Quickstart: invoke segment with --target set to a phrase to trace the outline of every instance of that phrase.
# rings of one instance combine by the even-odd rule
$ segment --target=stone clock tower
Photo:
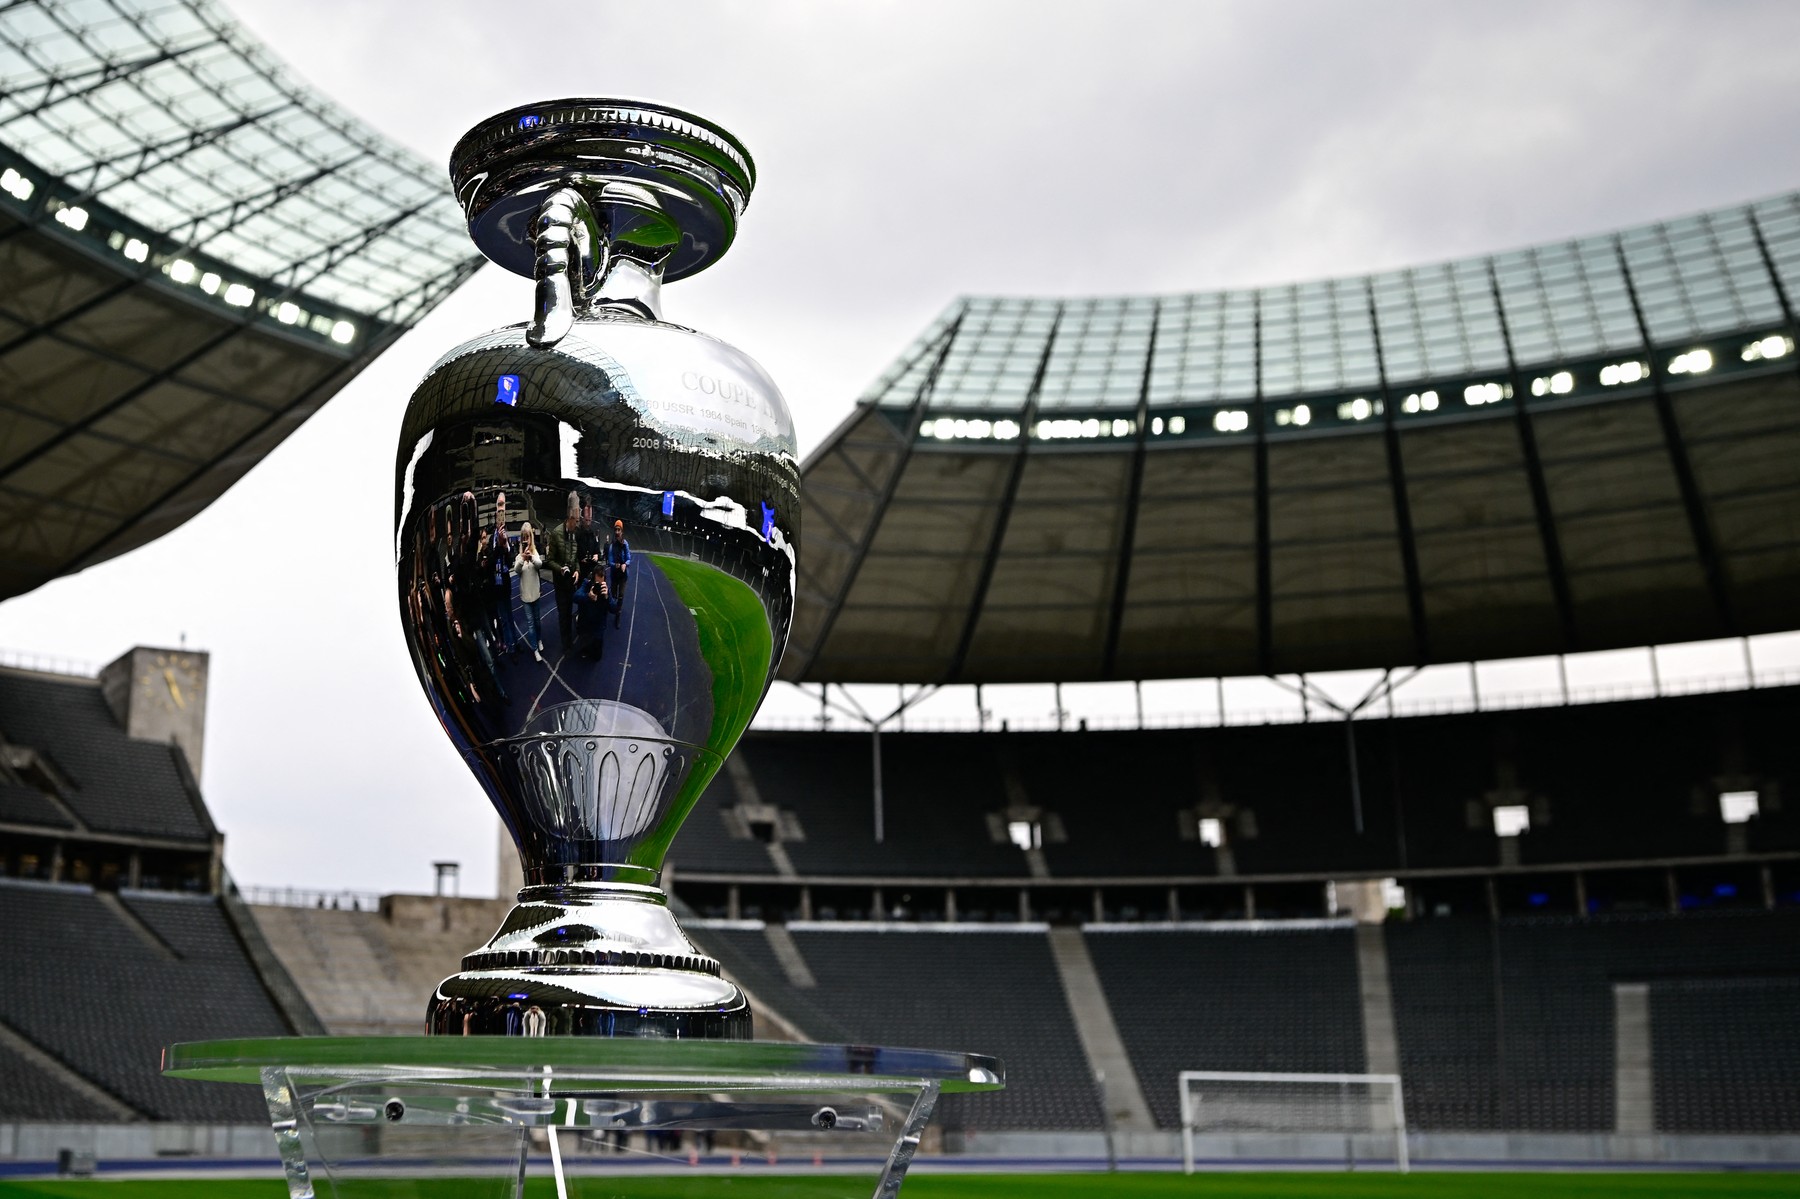
[[[107,704],[133,739],[176,744],[182,751],[196,784],[201,778],[209,657],[205,652],[139,646],[128,651],[99,672],[99,679]]]

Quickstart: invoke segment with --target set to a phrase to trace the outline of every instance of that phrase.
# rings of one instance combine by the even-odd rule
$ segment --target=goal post
[[[1280,1160],[1301,1164],[1341,1163],[1347,1169],[1384,1166],[1408,1173],[1410,1167],[1402,1087],[1398,1074],[1362,1074],[1182,1071],[1178,1076],[1184,1172],[1193,1174],[1199,1154],[1233,1159]]]

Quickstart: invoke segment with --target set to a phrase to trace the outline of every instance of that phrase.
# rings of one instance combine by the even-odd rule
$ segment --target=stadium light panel
[[[1670,374],[1696,374],[1705,372],[1711,369],[1714,363],[1713,355],[1708,349],[1700,348],[1688,351],[1675,357],[1670,363],[1668,368]]]
[[[1614,386],[1635,383],[1649,377],[1650,371],[1648,364],[1640,361],[1630,361],[1621,363],[1610,364],[1602,368],[1600,375],[1600,381],[1603,386]]]
[[[291,302],[283,302],[278,306],[275,314],[278,321],[284,324],[292,325],[300,322],[303,314],[299,307]]]
[[[29,200],[35,189],[34,184],[14,168],[7,168],[4,172],[0,172],[0,188],[18,200],[23,201]]]
[[[1214,416],[1213,425],[1216,431],[1224,433],[1242,432],[1248,428],[1249,420],[1248,411],[1226,409],[1217,411]]]
[[[1742,348],[1740,356],[1743,361],[1749,362],[1782,357],[1794,350],[1793,340],[1782,335],[1771,335],[1747,344]]]
[[[194,264],[184,259],[175,259],[170,262],[166,269],[169,276],[172,281],[179,284],[188,284],[194,281],[198,273]]]
[[[244,284],[233,284],[228,286],[224,293],[224,299],[226,303],[240,307],[247,307],[251,305],[255,298],[254,290]]]
[[[149,253],[149,245],[139,238],[130,238],[124,245],[122,252],[127,259],[141,264],[147,260]]]
[[[85,209],[77,206],[67,206],[56,210],[55,219],[73,231],[80,232],[86,227],[90,216]]]
[[[1529,808],[1524,805],[1501,805],[1495,807],[1492,812],[1495,835],[1502,838],[1516,837],[1530,830],[1530,817]]]
[[[210,295],[215,294],[219,291],[222,281],[218,273],[208,272],[201,276],[200,286],[203,291]]]
[[[1179,435],[1185,432],[1186,423],[1184,416],[1178,415],[1169,418],[1168,425],[1168,429],[1171,434]]]
[[[1553,374],[1534,378],[1531,385],[1532,396],[1557,395],[1569,394],[1573,390],[1574,382],[1573,374],[1568,371],[1558,371]]]
[[[1152,419],[1151,428],[1152,435],[1162,435],[1164,428],[1164,422],[1162,417],[1159,416]]]
[[[1759,792],[1752,790],[1722,792],[1719,797],[1721,820],[1727,824],[1744,824],[1759,814]]]
[[[1435,411],[1439,405],[1439,398],[1436,390],[1428,390],[1407,395],[1403,401],[1402,408],[1403,412],[1413,414],[1423,411]]]
[[[1339,418],[1357,421],[1366,420],[1375,410],[1374,406],[1365,397],[1356,397],[1345,403],[1339,404],[1337,410]]]
[[[993,435],[996,439],[1007,440],[1016,439],[1020,433],[1020,425],[1014,420],[1002,420],[994,423]]]

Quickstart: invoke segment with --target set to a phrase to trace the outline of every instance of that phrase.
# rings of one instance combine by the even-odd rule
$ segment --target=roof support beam
[[[1416,666],[1429,663],[1432,659],[1417,549],[1395,409],[1389,389],[1379,317],[1373,293],[1372,280],[1365,279],[1364,283],[1376,357],[1383,418],[1383,433],[1408,610],[1412,631]]]
[[[460,261],[427,281],[412,293],[399,297],[378,312],[372,319],[384,324],[411,327],[419,315],[434,308],[440,300],[458,287],[487,263],[485,256],[477,254]],[[410,304],[401,307],[402,300],[410,300]]]
[[[38,455],[55,448],[164,382],[175,378],[178,373],[251,327],[259,314],[252,306],[237,320],[221,332],[203,342],[162,369],[148,376],[113,399],[69,425],[46,441],[0,466],[0,480],[11,476]],[[283,269],[294,280],[273,299],[283,299],[299,291],[308,283],[418,211],[421,205],[396,214],[380,225],[363,231],[357,236],[326,247]],[[325,263],[303,278],[298,277],[298,268],[324,258]]]
[[[293,107],[291,101],[255,113],[238,115],[235,119],[207,128],[196,129],[158,143],[149,143],[126,152],[86,164],[87,183],[80,194],[70,202],[77,203],[98,197],[111,188],[128,179],[134,179],[178,160],[188,154],[212,144],[233,133]],[[102,184],[102,175],[107,169],[130,161],[129,168],[118,173],[117,177]]]
[[[387,349],[406,330],[391,326],[380,339],[370,338],[362,355],[341,362],[282,408],[270,414],[251,429],[215,453],[211,460],[190,473],[143,506],[137,514],[117,526],[83,552],[68,568],[69,574],[106,559],[105,550],[150,517],[159,513],[165,505],[201,479],[328,388],[334,388],[353,376]]]
[[[1532,416],[1527,403],[1529,388],[1518,366],[1494,262],[1490,257],[1487,261],[1487,270],[1492,296],[1500,326],[1514,399],[1514,412],[1545,563],[1561,634],[1563,652],[1574,652],[1581,647],[1574,615],[1572,595],[1542,464]]]
[[[1686,516],[1705,585],[1719,619],[1721,634],[1735,637],[1738,627],[1731,603],[1729,589],[1682,432],[1665,384],[1667,366],[1654,344],[1623,246],[1623,239],[1615,235],[1613,242],[1618,266],[1624,281],[1645,354],[1649,360],[1654,402],[1665,445]]]
[[[90,355],[100,360],[135,371],[149,373],[158,368],[80,340],[53,328],[41,328],[35,333],[39,339],[68,347],[84,355]],[[264,411],[271,410],[268,405],[245,395],[202,382],[183,380],[181,386],[219,400]],[[63,426],[67,424],[46,413],[14,409],[22,414]],[[5,349],[0,349],[0,357],[15,344],[9,342]],[[0,407],[12,407],[1,401]]]
[[[1260,290],[1253,293],[1253,350],[1255,369],[1254,481],[1255,595],[1256,651],[1259,669],[1266,674],[1272,673],[1273,651],[1273,592],[1268,444],[1264,409],[1262,335],[1262,294]]]
[[[43,88],[43,93],[31,107],[21,109],[0,119],[0,128],[27,117],[36,116],[62,103],[85,96],[102,89],[114,82],[155,66],[178,59],[192,52],[220,44],[216,39],[177,49],[164,49],[157,53],[119,62],[105,62],[96,67],[68,75],[51,74],[29,86]],[[0,95],[0,101],[9,101],[28,89],[21,88]],[[57,87],[83,84],[57,95]],[[54,6],[46,6],[47,10],[54,14]],[[57,21],[67,30],[67,22]]]
[[[960,675],[976,632],[1003,544],[1032,439],[1032,430],[1042,385],[1055,344],[1063,312],[1063,305],[1059,302],[1021,410],[1019,444],[1015,452],[1002,496],[996,506],[994,524],[978,578],[953,656],[943,678],[944,683],[955,682]]]
[[[1124,523],[1120,537],[1112,598],[1105,637],[1101,673],[1103,678],[1115,677],[1116,659],[1135,549],[1135,539],[1149,433],[1149,395],[1161,313],[1161,301],[1154,301],[1152,309],[1152,317],[1136,409],[1136,429],[1125,502]]]
[[[879,493],[869,519],[843,577],[838,584],[814,642],[806,651],[806,660],[797,675],[803,678],[824,647],[866,557],[916,444],[920,425],[944,363],[955,341],[966,311],[966,306],[952,320],[941,334],[932,366],[921,383],[910,406],[906,426],[906,441],[897,449],[897,461]],[[842,452],[841,436],[850,427],[847,421],[829,447],[830,452]],[[867,419],[883,420],[876,405],[869,405]],[[809,463],[823,458],[821,452],[809,459]]]

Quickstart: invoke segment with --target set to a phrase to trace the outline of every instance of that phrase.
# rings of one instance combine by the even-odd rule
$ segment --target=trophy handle
[[[570,186],[553,191],[541,204],[532,227],[535,254],[536,312],[526,334],[530,345],[540,348],[553,347],[570,331],[577,312],[587,310],[600,281],[606,276],[611,254],[610,239],[600,227],[584,195]]]

